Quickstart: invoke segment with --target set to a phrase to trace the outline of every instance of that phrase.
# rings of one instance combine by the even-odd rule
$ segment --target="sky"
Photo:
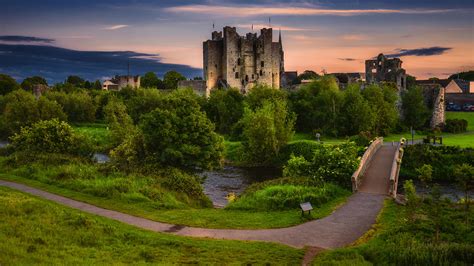
[[[364,60],[375,57],[380,53],[400,57],[407,72],[420,79],[434,76],[444,78],[453,73],[474,69],[474,0],[419,0],[351,0],[292,1],[274,0],[227,0],[223,1],[167,0],[163,1],[141,0],[98,1],[80,0],[0,0],[0,73],[7,73],[18,79],[33,75],[43,75],[51,82],[63,81],[67,75],[77,74],[89,79],[104,79],[116,74],[126,74],[129,61],[131,74],[143,74],[147,71],[154,71],[160,76],[172,69],[182,72],[189,78],[202,75],[202,42],[210,38],[213,29],[220,30],[227,25],[237,27],[239,33],[244,34],[251,31],[253,26],[255,32],[262,28],[271,26],[274,30],[275,42],[281,28],[285,58],[285,71],[296,70],[300,72],[309,69],[318,72],[364,72]]]

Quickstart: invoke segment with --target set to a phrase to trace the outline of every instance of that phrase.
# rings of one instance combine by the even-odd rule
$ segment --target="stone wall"
[[[206,81],[202,80],[181,80],[183,81],[178,81],[178,88],[191,88],[197,94],[202,96],[203,95],[209,96],[209,94],[207,90],[206,89]]]
[[[433,105],[433,110],[431,119],[430,123],[430,127],[433,129],[442,126],[445,122],[445,88],[440,87],[437,91],[438,92]]]
[[[388,82],[394,82],[396,85],[399,91],[406,90],[406,71],[402,67],[402,61],[398,58],[389,59],[382,54],[379,54],[377,58],[372,60],[366,60],[365,64],[366,72],[366,82],[369,84],[373,83]]]

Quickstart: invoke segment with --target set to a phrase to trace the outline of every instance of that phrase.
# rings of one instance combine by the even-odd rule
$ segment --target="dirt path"
[[[0,186],[8,187],[53,201],[82,211],[116,220],[125,223],[141,228],[157,232],[166,232],[177,235],[197,237],[205,237],[219,239],[252,240],[275,242],[299,248],[307,246],[327,249],[345,246],[353,242],[370,229],[382,207],[388,190],[388,180],[391,163],[388,158],[393,156],[394,148],[390,146],[384,146],[378,151],[374,160],[370,165],[360,191],[350,196],[347,202],[330,215],[324,218],[288,228],[249,230],[227,229],[215,229],[197,228],[163,223],[150,220],[115,211],[109,210],[54,194],[25,185],[13,182],[0,180]]]

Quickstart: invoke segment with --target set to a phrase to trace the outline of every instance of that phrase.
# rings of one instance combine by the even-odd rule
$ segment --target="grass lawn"
[[[459,146],[464,148],[469,147],[474,147],[474,112],[446,112],[446,119],[464,119],[468,121],[468,125],[467,132],[455,134],[451,133],[443,133],[435,134],[443,137],[443,144],[451,146]],[[384,141],[399,141],[403,137],[410,141],[411,141],[411,134],[408,132],[405,133],[391,134],[388,136],[384,137]],[[414,136],[414,140],[421,139],[427,135],[420,132],[417,132]]]
[[[108,209],[119,211],[161,222],[191,226],[195,227],[218,228],[252,229],[269,228],[278,228],[287,227],[303,223],[309,220],[321,218],[330,214],[339,206],[345,202],[350,193],[338,197],[325,204],[322,204],[319,208],[315,208],[311,213],[311,217],[302,217],[299,209],[280,211],[252,211],[206,208],[157,209],[155,202],[138,202],[134,199],[122,197],[115,197],[111,198],[95,196],[90,194],[55,185],[9,174],[0,174],[1,179],[13,181],[29,185],[53,193]]]
[[[146,231],[115,221],[82,212],[69,208],[10,189],[0,187],[0,265],[110,265],[133,264],[186,264],[223,265],[236,264],[243,265],[258,264],[297,265],[301,263],[304,251],[277,244],[254,242],[202,239],[176,236],[169,234]]]
[[[90,137],[97,152],[106,152],[112,148],[109,135],[109,132],[106,124],[98,123],[85,123],[81,124],[76,124],[72,126],[76,131],[89,137]]]

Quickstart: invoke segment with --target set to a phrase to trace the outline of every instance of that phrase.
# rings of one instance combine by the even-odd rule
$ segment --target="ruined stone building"
[[[402,61],[398,58],[389,59],[382,54],[379,54],[376,59],[368,60],[365,61],[366,81],[369,84],[385,82],[391,82],[395,83],[399,91],[402,91],[406,89],[406,71],[402,67]]]
[[[102,88],[104,90],[120,90],[126,87],[139,88],[140,86],[140,77],[139,75],[135,76],[128,75],[122,76],[116,75],[115,77],[109,80],[104,81]]]
[[[256,84],[265,84],[277,89],[281,87],[281,76],[284,71],[284,54],[282,46],[281,33],[278,42],[273,42],[273,32],[272,28],[262,28],[259,36],[255,33],[248,33],[244,36],[240,36],[237,32],[235,27],[225,26],[222,32],[212,31],[212,39],[203,42],[203,66],[204,78],[206,82],[206,94],[209,95],[211,89],[221,87],[233,87],[239,89],[242,93],[246,93]]]

